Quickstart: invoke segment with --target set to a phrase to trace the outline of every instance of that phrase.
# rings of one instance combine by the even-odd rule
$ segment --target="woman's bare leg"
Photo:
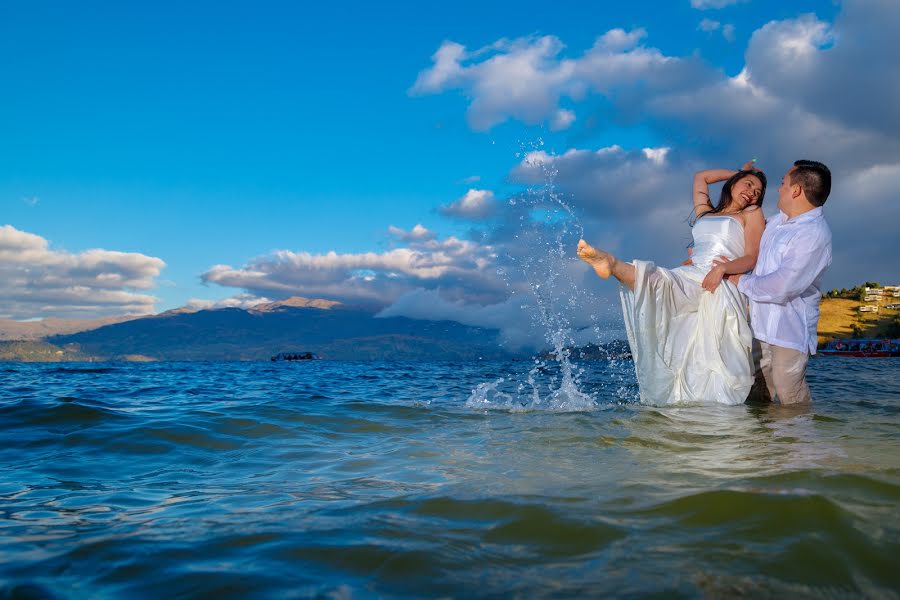
[[[577,251],[579,257],[592,266],[598,276],[605,279],[611,276],[615,277],[618,281],[632,290],[634,289],[635,277],[635,269],[632,264],[620,261],[611,254],[592,247],[583,240],[579,240]]]

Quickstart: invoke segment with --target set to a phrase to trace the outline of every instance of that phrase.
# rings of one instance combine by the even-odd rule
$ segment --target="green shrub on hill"
[[[839,298],[863,301],[866,294],[866,288],[882,288],[881,284],[878,282],[870,282],[868,281],[863,284],[858,285],[850,289],[845,288],[837,289],[832,289],[824,294],[824,298]]]

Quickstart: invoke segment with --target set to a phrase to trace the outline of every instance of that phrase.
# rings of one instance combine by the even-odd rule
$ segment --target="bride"
[[[651,262],[636,260],[629,264],[580,240],[577,252],[601,278],[615,277],[621,284],[620,293],[628,338],[633,355],[642,402],[658,405],[691,402],[741,404],[747,399],[753,379],[752,336],[749,325],[746,299],[725,276],[750,271],[755,267],[765,222],[761,209],[766,187],[766,177],[749,161],[738,171],[717,169],[698,172],[694,177],[693,253],[689,264],[673,269],[660,268]],[[725,180],[717,206],[713,206],[709,194],[709,184]]]

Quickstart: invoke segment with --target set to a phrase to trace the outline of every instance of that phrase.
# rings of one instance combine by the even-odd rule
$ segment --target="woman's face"
[[[748,206],[758,204],[760,196],[762,192],[762,184],[759,178],[753,175],[746,175],[735,183],[731,191],[732,206],[736,210],[742,210]]]

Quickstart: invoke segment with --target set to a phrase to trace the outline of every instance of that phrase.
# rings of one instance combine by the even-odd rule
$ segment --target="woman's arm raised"
[[[727,180],[738,171],[727,169],[710,169],[696,172],[693,179],[693,194],[692,194],[695,216],[699,218],[700,216],[714,207],[710,197],[708,188],[709,184]],[[742,171],[755,170],[754,163],[756,159],[752,159],[744,164],[741,168]]]
[[[709,193],[709,184],[727,180],[738,171],[726,169],[710,169],[697,172],[694,176],[693,181],[693,200],[695,216],[699,217],[706,212],[712,209],[713,205]]]

